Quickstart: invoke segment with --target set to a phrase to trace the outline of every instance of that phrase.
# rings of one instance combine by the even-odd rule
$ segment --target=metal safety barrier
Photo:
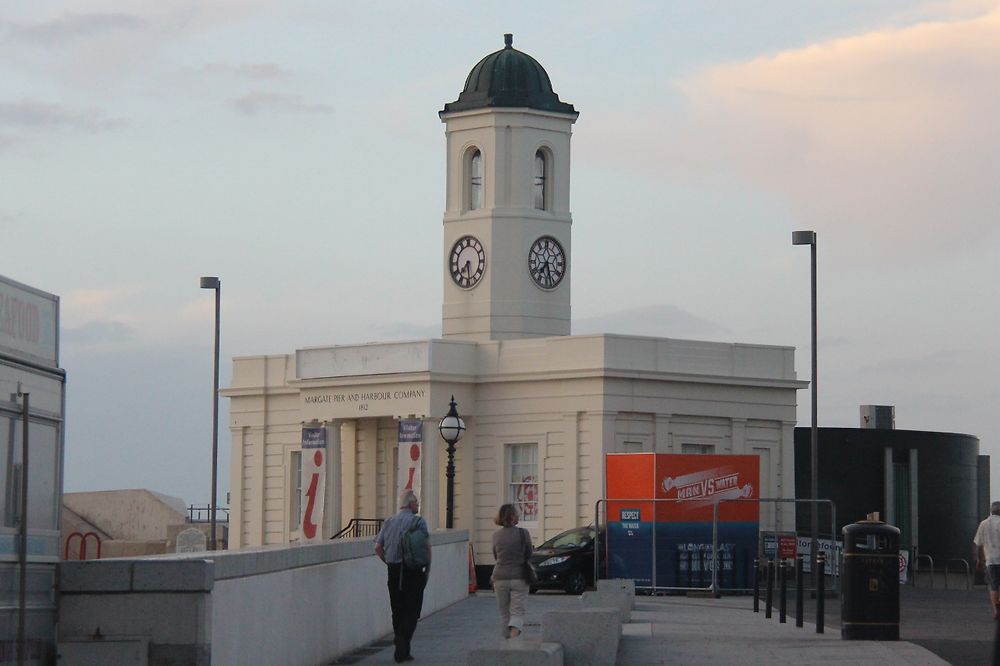
[[[916,587],[916,582],[917,574],[920,570],[919,564],[922,559],[926,558],[930,565],[929,574],[930,572],[930,586],[933,590],[934,584],[934,562],[932,557],[927,554],[919,554],[914,562],[913,573],[913,587]]]
[[[651,538],[650,570],[650,586],[636,584],[636,589],[647,589],[651,591],[706,591],[719,594],[727,582],[725,590],[729,592],[751,592],[752,586],[746,584],[753,569],[753,553],[745,549],[740,550],[730,549],[719,551],[719,505],[746,503],[779,505],[820,504],[828,506],[830,514],[829,537],[836,542],[836,506],[832,500],[824,499],[759,498],[755,499],[721,499],[712,502],[712,541],[686,543],[689,548],[673,554],[669,561],[675,585],[659,585],[657,579],[657,538]],[[693,501],[686,499],[615,499],[601,498],[595,504],[595,554],[604,548],[604,561],[610,563],[612,559],[607,532],[603,536],[601,527],[607,525],[607,502],[629,502],[639,505],[651,505],[655,508],[660,504],[678,504]],[[839,590],[839,566],[827,566],[827,570],[833,575],[831,591]],[[602,558],[594,557],[594,581],[602,577],[598,566]],[[828,565],[840,565],[839,554],[833,552],[833,562],[827,561]],[[776,582],[778,571],[771,572],[772,583]],[[821,533],[820,538],[826,538],[828,533]],[[744,585],[737,585],[741,577]]]
[[[961,563],[964,567],[966,582],[966,590],[972,590],[971,577],[971,568],[968,561],[963,558],[953,558],[946,561],[944,572],[945,589],[949,589],[948,581],[949,565],[954,562]]]
[[[188,506],[188,523],[209,523],[212,519],[212,510],[210,504],[199,505],[193,504]],[[229,523],[229,507],[215,506],[215,516],[218,523]]]

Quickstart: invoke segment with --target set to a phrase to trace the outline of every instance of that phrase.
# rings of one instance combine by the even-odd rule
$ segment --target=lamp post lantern
[[[454,497],[454,478],[455,474],[454,463],[455,445],[461,438],[466,428],[464,422],[459,416],[456,409],[456,403],[452,394],[448,413],[441,420],[438,427],[440,435],[448,445],[446,450],[448,455],[446,471],[446,528],[453,529]]]
[[[818,436],[817,343],[817,234],[810,230],[792,232],[792,245],[809,245],[811,250],[811,420],[810,455],[811,471],[811,536],[810,559],[814,590],[818,590],[818,570],[817,566],[818,538]]]
[[[200,289],[213,289],[215,293],[214,363],[213,406],[212,448],[211,489],[210,507],[210,527],[209,550],[216,550],[216,526],[218,459],[218,418],[219,396],[219,373],[221,281],[218,277],[200,277]]]

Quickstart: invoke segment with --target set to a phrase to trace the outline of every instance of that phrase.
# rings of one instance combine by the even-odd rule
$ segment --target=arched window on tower
[[[534,166],[533,193],[534,209],[547,210],[546,183],[546,157],[544,152],[540,150],[535,153]]]
[[[476,149],[472,154],[469,163],[468,204],[469,210],[476,210],[481,208],[482,204],[482,158],[480,150]]]

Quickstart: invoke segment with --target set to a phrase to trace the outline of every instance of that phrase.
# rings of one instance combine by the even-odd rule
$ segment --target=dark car
[[[541,544],[535,549],[531,559],[531,565],[537,574],[538,582],[529,588],[532,594],[540,589],[561,589],[570,594],[577,595],[582,594],[585,588],[594,584],[594,554],[596,531],[593,527],[582,527],[566,531]]]

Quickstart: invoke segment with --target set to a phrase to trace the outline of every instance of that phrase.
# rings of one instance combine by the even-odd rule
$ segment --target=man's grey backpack
[[[401,541],[403,564],[405,568],[413,570],[426,568],[430,563],[430,546],[428,537],[420,527],[421,518],[414,516],[413,525],[403,533]]]

